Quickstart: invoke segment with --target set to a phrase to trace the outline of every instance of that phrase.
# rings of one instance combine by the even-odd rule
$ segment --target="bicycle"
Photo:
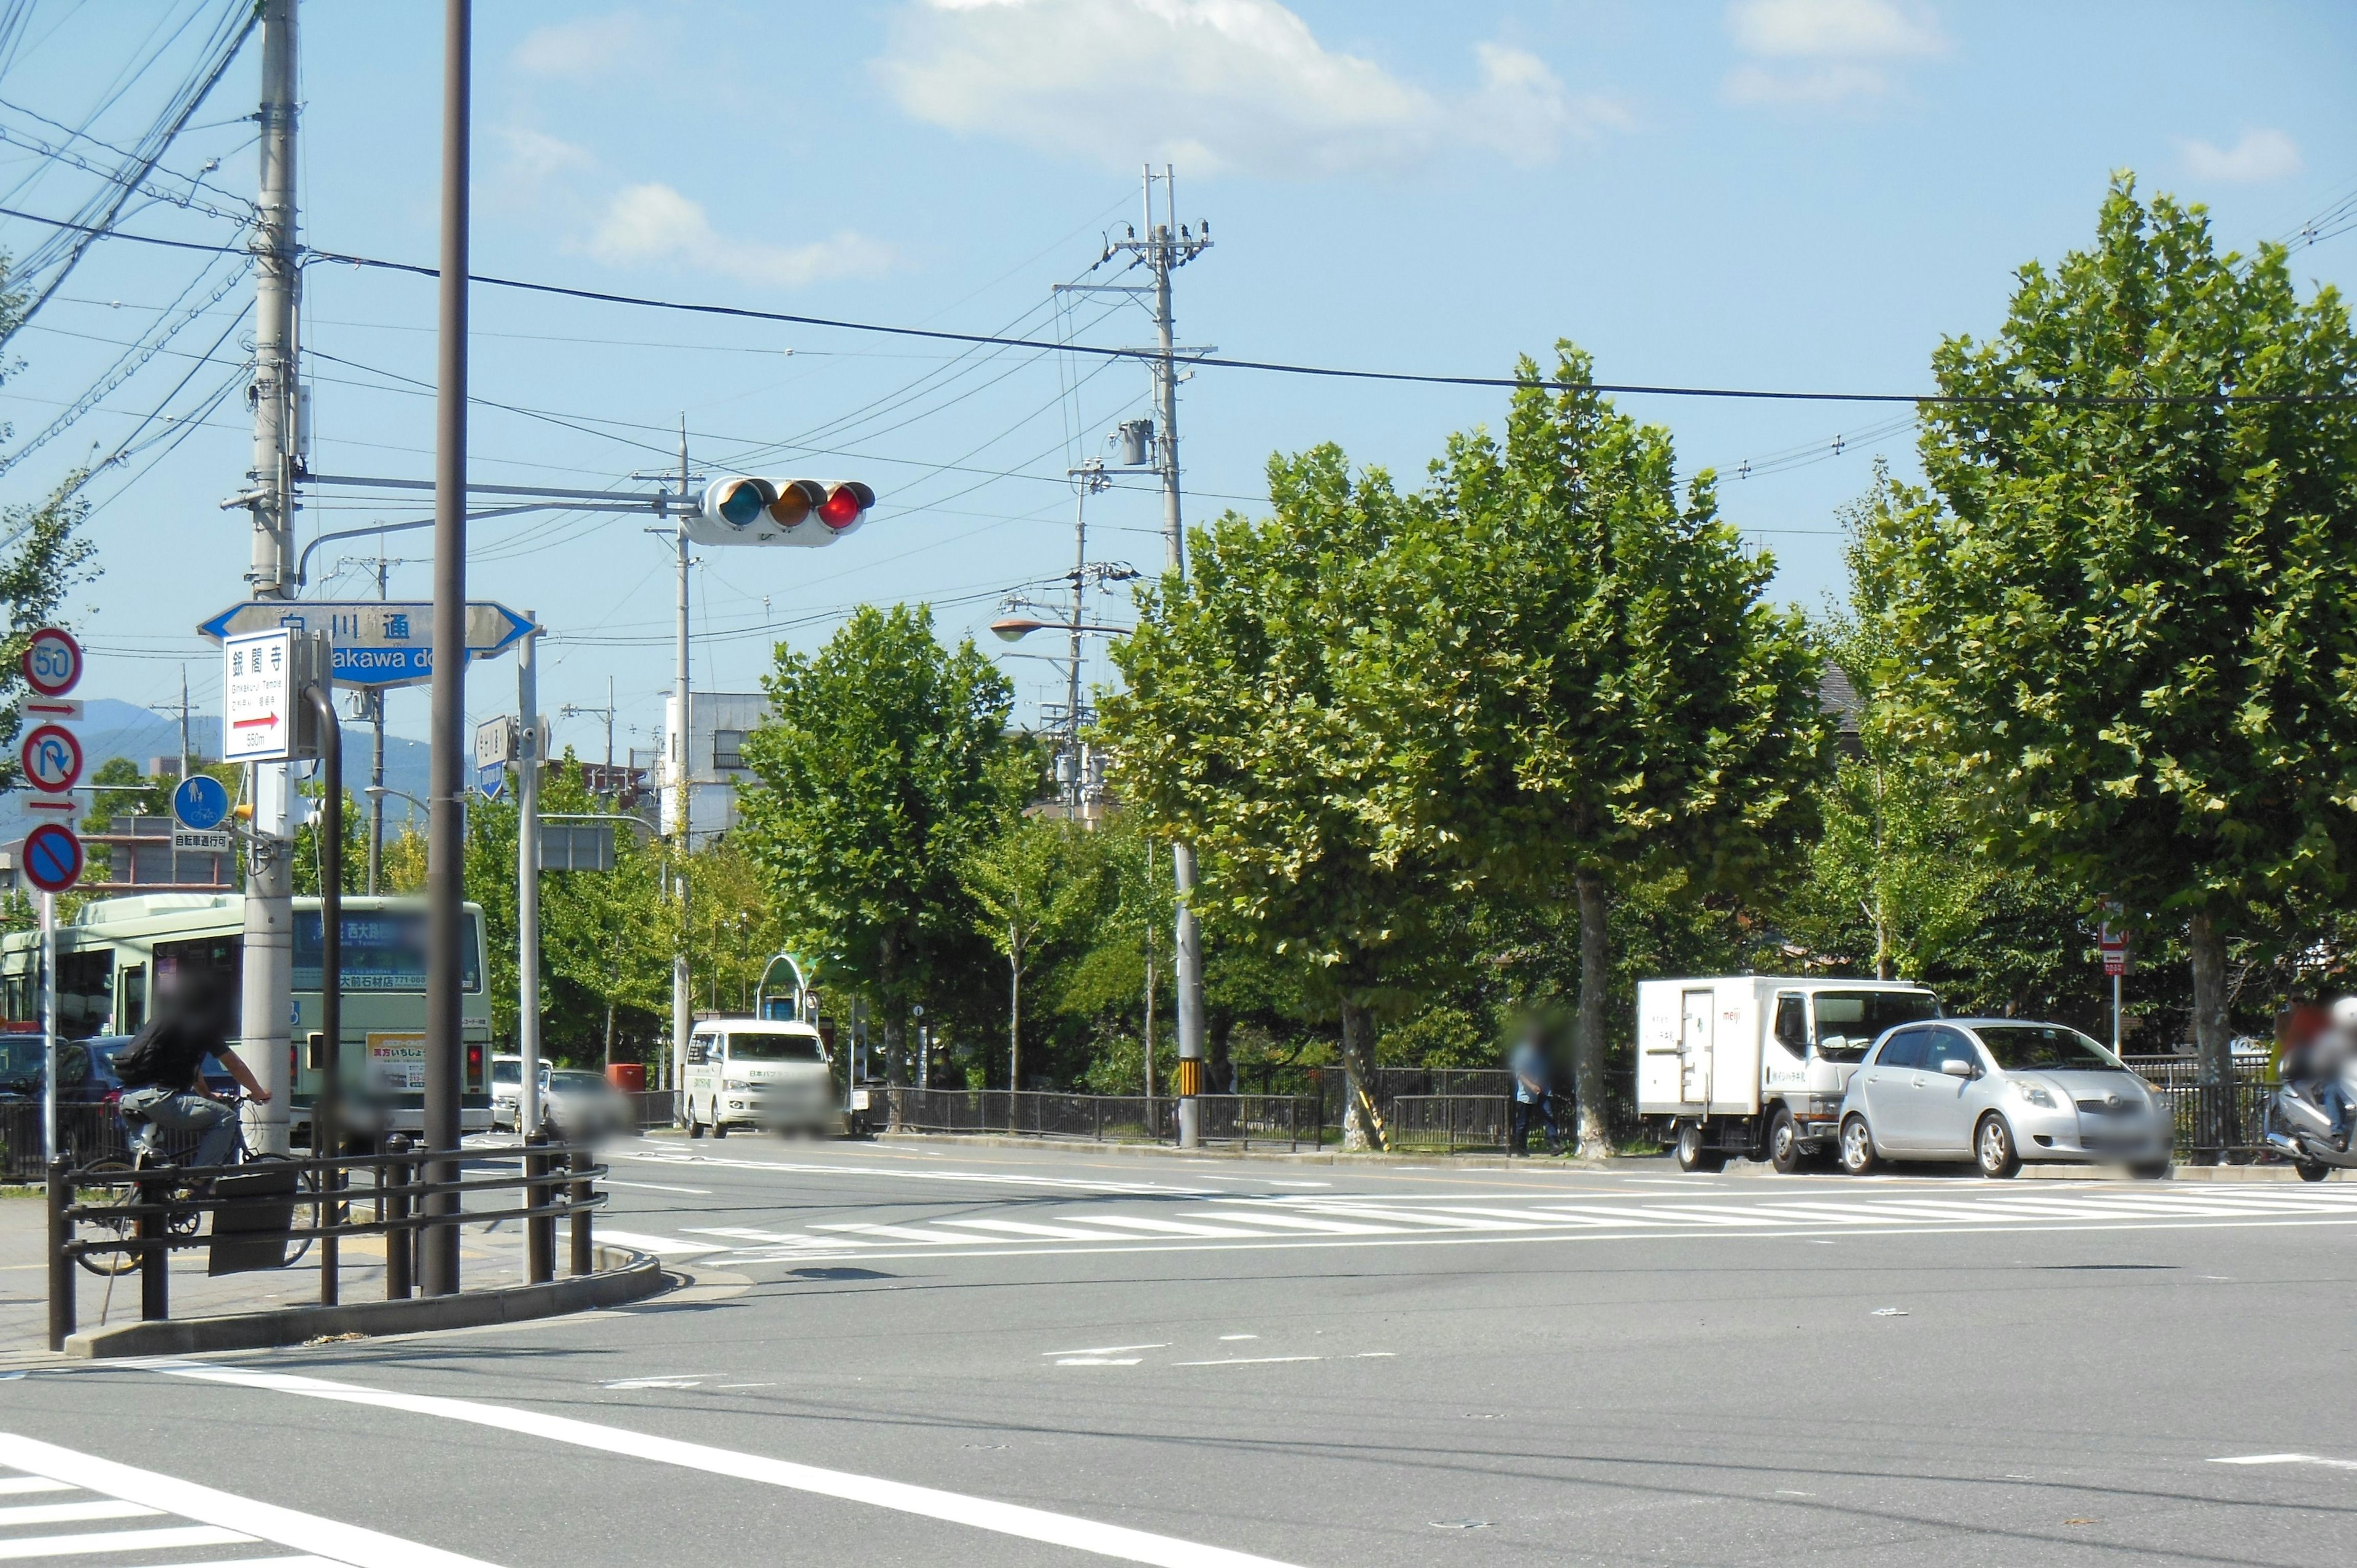
[[[139,1196],[139,1177],[176,1168],[176,1161],[106,1156],[81,1167],[81,1176],[91,1183]],[[239,1166],[294,1164],[293,1156],[253,1150],[247,1139],[246,1112],[257,1102],[241,1091],[229,1097],[236,1133],[227,1165]],[[189,1240],[199,1232],[204,1210],[186,1207],[199,1198],[195,1184],[174,1184],[164,1199],[172,1208],[164,1223],[167,1238]],[[85,1270],[103,1277],[119,1276],[137,1269],[143,1255],[135,1247],[129,1250],[80,1252],[76,1259]],[[91,1240],[122,1243],[136,1243],[138,1222],[135,1216],[83,1219]],[[315,1227],[318,1210],[317,1173],[307,1170],[298,1173],[296,1205],[310,1204]],[[307,1253],[313,1238],[290,1240],[285,1263],[291,1266]],[[135,1138],[145,1118],[118,1113],[118,1117]]]

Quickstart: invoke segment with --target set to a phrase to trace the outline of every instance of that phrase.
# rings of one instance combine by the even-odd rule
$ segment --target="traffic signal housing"
[[[875,490],[863,482],[730,475],[706,485],[699,510],[688,519],[687,533],[699,543],[821,547],[858,528],[876,503]]]

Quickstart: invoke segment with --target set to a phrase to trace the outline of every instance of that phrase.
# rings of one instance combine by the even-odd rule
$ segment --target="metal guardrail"
[[[886,1090],[888,1126],[893,1130],[952,1133],[994,1133],[1103,1142],[1178,1142],[1176,1097],[1084,1095],[1041,1091],[894,1088]],[[1318,1099],[1309,1096],[1198,1095],[1200,1137],[1208,1142],[1253,1146],[1317,1147],[1323,1142],[1326,1125]]]
[[[50,1349],[62,1350],[77,1322],[77,1271],[86,1257],[136,1257],[143,1321],[168,1319],[171,1251],[201,1246],[212,1249],[215,1273],[286,1266],[292,1242],[318,1243],[321,1305],[339,1304],[339,1242],[347,1237],[382,1235],[386,1244],[386,1298],[398,1301],[413,1295],[422,1230],[517,1219],[526,1221],[528,1281],[544,1284],[554,1278],[555,1221],[569,1219],[569,1271],[577,1277],[595,1271],[591,1212],[607,1201],[594,1183],[608,1173],[588,1145],[526,1142],[518,1174],[433,1179],[431,1170],[480,1162],[483,1153],[414,1150],[397,1134],[387,1154],[259,1161],[222,1167],[93,1168],[60,1158],[48,1169]],[[479,1211],[461,1208],[467,1194],[516,1190],[523,1201],[513,1207]],[[97,1189],[114,1195],[112,1201],[88,1202],[82,1195]],[[447,1199],[457,1212],[434,1212],[436,1199]],[[353,1173],[368,1173],[368,1185],[354,1186]],[[310,1224],[294,1222],[307,1208]],[[364,1206],[371,1218],[352,1218]]]
[[[2156,1082],[2147,1075],[2158,1095],[2170,1104],[2175,1130],[2175,1150],[2179,1156],[2206,1163],[2222,1159],[2241,1163],[2262,1157],[2273,1162],[2281,1156],[2264,1141],[2267,1107],[2280,1085],[2271,1078],[2240,1078],[2232,1085],[2202,1085],[2189,1079],[2180,1082]]]
[[[620,1090],[632,1102],[636,1127],[641,1131],[677,1125],[679,1095],[672,1090]]]

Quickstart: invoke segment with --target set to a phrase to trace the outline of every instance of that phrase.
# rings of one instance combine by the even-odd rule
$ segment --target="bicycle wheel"
[[[128,1201],[135,1197],[136,1189],[128,1186],[111,1186],[115,1177],[128,1178],[135,1171],[130,1160],[104,1157],[81,1168],[93,1186],[108,1186],[116,1202]],[[76,1261],[86,1270],[102,1277],[121,1276],[136,1269],[140,1261],[138,1252],[126,1251],[78,1254]],[[78,1222],[76,1240],[128,1242],[136,1240],[136,1222],[127,1218],[102,1220],[85,1219]]]
[[[319,1183],[316,1171],[305,1170],[298,1173],[294,1222],[296,1227],[317,1229],[324,1223],[323,1211],[330,1207],[339,1209],[348,1205],[349,1198],[331,1206],[322,1205],[318,1200]],[[304,1237],[288,1241],[285,1262],[290,1267],[307,1255],[313,1243],[313,1238]],[[296,1163],[292,1155],[264,1153],[248,1154],[243,1163],[249,1165],[292,1164]]]

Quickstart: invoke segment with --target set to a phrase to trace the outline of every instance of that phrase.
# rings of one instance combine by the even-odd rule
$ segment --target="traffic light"
[[[858,527],[876,502],[875,491],[864,482],[725,475],[705,487],[700,510],[688,520],[689,538],[701,543],[824,546]]]

